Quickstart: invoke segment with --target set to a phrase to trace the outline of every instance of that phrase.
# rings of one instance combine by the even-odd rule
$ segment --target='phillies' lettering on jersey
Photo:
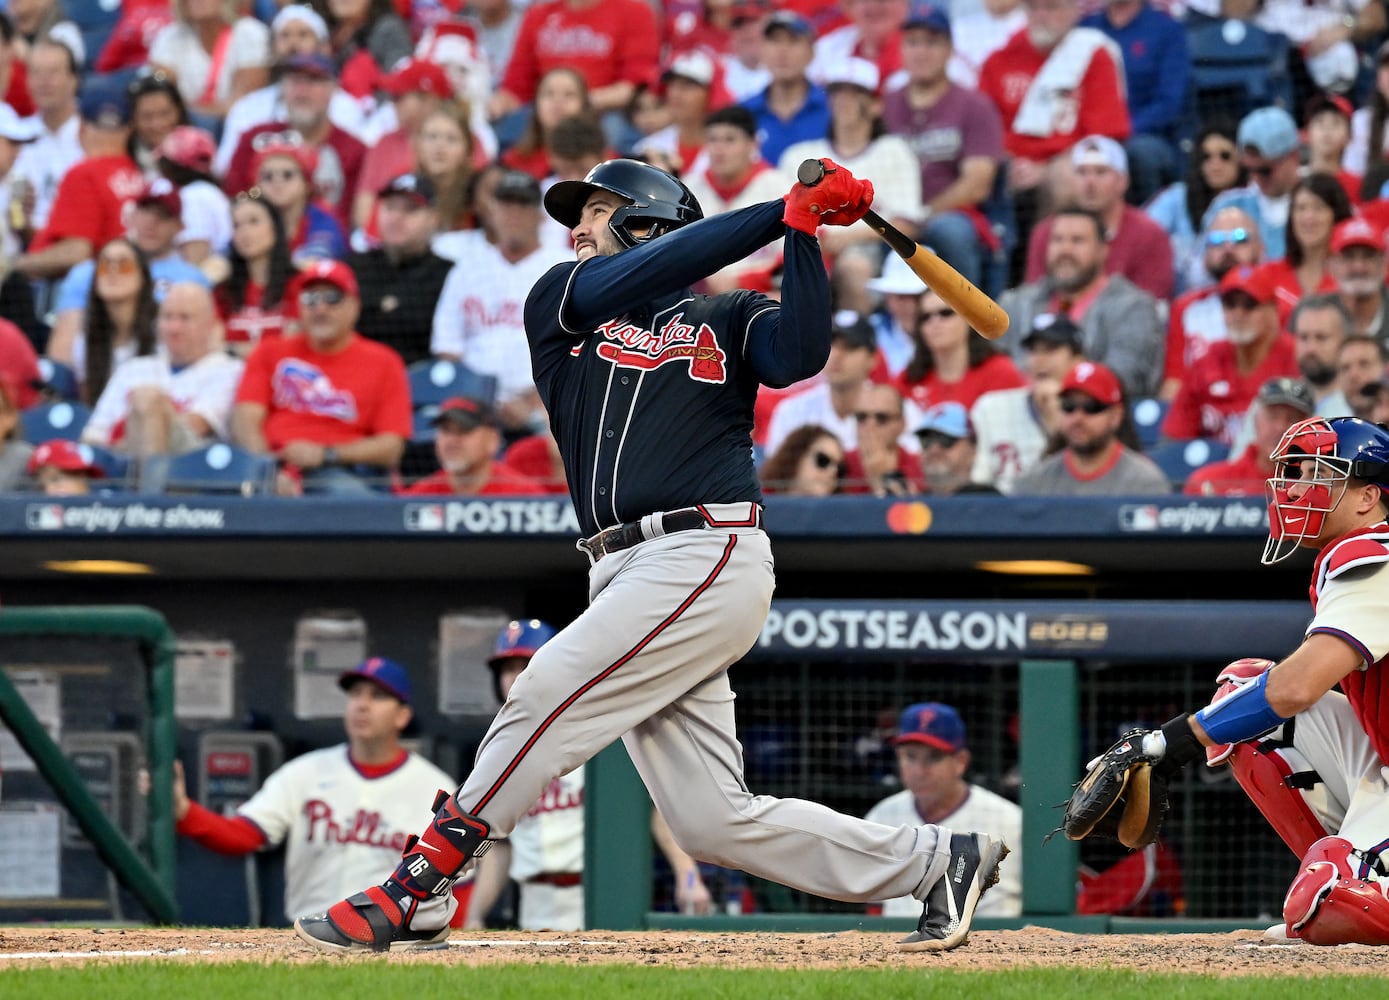
[[[551,781],[535,804],[527,811],[526,816],[533,818],[542,814],[579,808],[583,807],[584,799],[582,783],[576,787],[566,788],[565,783],[557,778]]]
[[[402,831],[391,831],[380,811],[359,809],[353,814],[349,814],[345,823],[338,823],[332,805],[319,799],[310,799],[304,803],[304,814],[307,821],[306,839],[310,842],[320,840],[325,843],[356,844],[386,849],[397,855],[403,853],[409,833]]]
[[[317,366],[299,358],[285,358],[276,366],[271,382],[274,404],[278,408],[315,414],[340,420],[346,423],[355,423],[357,419],[357,405],[354,397],[350,392],[337,388]]]

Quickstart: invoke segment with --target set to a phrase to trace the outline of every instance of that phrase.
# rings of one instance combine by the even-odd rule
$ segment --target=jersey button
[[[621,385],[625,385],[629,384],[629,377],[623,376],[621,379]]]
[[[606,492],[606,487],[599,487],[598,492],[600,496],[605,496],[607,491]]]
[[[610,429],[605,432],[605,437],[611,439],[614,435],[614,431]]]

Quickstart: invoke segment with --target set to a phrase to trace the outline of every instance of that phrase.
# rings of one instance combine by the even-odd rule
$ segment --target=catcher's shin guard
[[[1236,780],[1262,814],[1296,856],[1303,857],[1313,845],[1329,833],[1307,799],[1310,794],[1322,794],[1317,788],[1321,779],[1296,749],[1286,743],[1265,740],[1260,742],[1236,744],[1229,755],[1229,763]]]
[[[355,950],[384,951],[392,949],[440,946],[448,936],[453,880],[470,861],[484,854],[490,846],[488,823],[462,812],[453,796],[441,792],[435,803],[436,816],[423,835],[408,842],[399,865],[386,881],[333,905],[326,913],[295,920],[295,931],[301,938],[324,950],[350,951]],[[415,921],[422,908],[438,910],[440,919]]]
[[[1362,878],[1356,873],[1365,867],[1348,840],[1338,837],[1324,837],[1311,846],[1303,858],[1300,871],[1285,897],[1283,912],[1288,935],[1315,945],[1328,946],[1353,943],[1371,945],[1389,945],[1389,901],[1383,893],[1381,883]]]

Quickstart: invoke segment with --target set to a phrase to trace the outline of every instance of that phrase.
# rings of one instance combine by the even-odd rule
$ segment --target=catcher
[[[1073,840],[1110,835],[1132,849],[1153,842],[1167,807],[1167,782],[1181,768],[1204,757],[1209,767],[1228,763],[1242,788],[1301,862],[1283,903],[1284,925],[1269,932],[1319,945],[1389,943],[1389,683],[1389,567],[1389,427],[1350,417],[1308,419],[1290,427],[1271,455],[1277,470],[1267,482],[1270,528],[1262,560],[1266,566],[1290,556],[1299,546],[1318,550],[1310,590],[1314,614],[1301,645],[1282,661],[1239,659],[1222,670],[1213,702],[1191,715],[1181,715],[1153,731],[1133,730],[1091,763],[1067,807],[1063,830]]]

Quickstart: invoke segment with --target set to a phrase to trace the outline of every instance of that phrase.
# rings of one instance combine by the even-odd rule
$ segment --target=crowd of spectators
[[[1385,230],[1389,223],[1389,46],[1384,5],[1360,0],[576,0],[163,0],[104,5],[9,0],[0,25],[0,491],[166,490],[176,466],[225,486],[218,469],[261,469],[253,488],[284,494],[563,494],[566,484],[531,377],[521,306],[537,277],[573,253],[569,233],[543,213],[543,191],[615,155],[642,157],[682,177],[709,215],[781,197],[802,158],[828,156],[875,182],[875,209],[999,299],[1012,321],[1008,335],[991,344],[862,227],[821,231],[836,309],[830,361],[811,381],[759,395],[753,439],[765,490],[785,495],[1253,493],[1280,428],[1309,414],[1389,415],[1389,322]],[[776,244],[711,276],[697,291],[779,293],[780,247]]]

